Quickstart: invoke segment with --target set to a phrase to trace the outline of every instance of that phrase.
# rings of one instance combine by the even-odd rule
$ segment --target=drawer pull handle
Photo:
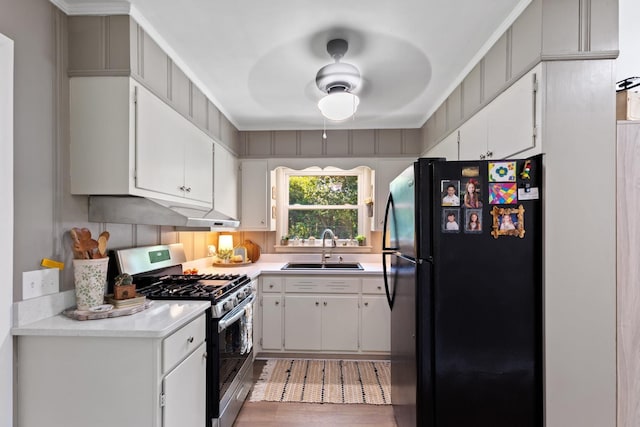
[[[193,343],[194,339],[194,337],[192,336],[187,339],[187,340],[189,343]]]
[[[364,305],[367,306],[368,306],[368,302],[365,302]]]
[[[327,306],[327,302],[326,301],[322,303],[324,304],[322,305]]]
[[[319,306],[319,302],[315,302],[315,305],[318,306]]]
[[[381,290],[381,286],[377,286],[377,289],[380,290]]]
[[[275,301],[275,304],[276,306],[279,305],[279,301]]]
[[[270,283],[269,288],[273,288],[274,286],[275,285],[271,284]]]

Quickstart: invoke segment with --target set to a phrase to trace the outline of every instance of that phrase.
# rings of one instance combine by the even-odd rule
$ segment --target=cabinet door
[[[458,143],[459,131],[454,131],[442,141],[432,148],[426,153],[425,157],[441,157],[445,158],[450,161],[453,160],[458,160]]]
[[[313,295],[305,296],[285,296],[285,350],[321,350],[321,297]]]
[[[390,310],[385,296],[371,295],[362,297],[361,336],[361,351],[375,351],[386,352],[390,351]]]
[[[384,212],[389,192],[389,185],[392,180],[408,167],[409,167],[416,158],[408,158],[406,159],[380,160],[375,171],[375,196],[374,205],[375,209],[374,226],[374,230],[382,231],[384,223]]]
[[[322,296],[322,350],[331,351],[358,351],[358,296]]]
[[[262,348],[265,350],[281,350],[282,346],[282,297],[279,293],[275,295],[263,295],[262,300]]]
[[[165,103],[142,86],[136,85],[136,121],[135,128],[136,154],[136,187],[172,196],[183,196],[184,178],[184,151],[183,144],[184,136],[181,130],[185,126],[181,122],[186,120]]]
[[[241,164],[241,222],[240,227],[244,230],[265,230],[269,229],[270,219],[269,221],[270,199],[268,166],[266,160],[244,160]]]
[[[212,203],[213,191],[213,141],[203,132],[191,124],[189,124],[190,135],[184,139],[184,151],[185,155],[184,174],[185,192],[184,197],[194,200],[208,203]]]
[[[485,156],[488,150],[487,139],[487,113],[486,108],[477,113],[461,126],[459,130],[460,132],[459,160],[478,160]]]
[[[541,64],[532,71],[520,79],[487,106],[487,121],[488,151],[492,154],[488,159],[503,159],[534,147],[536,143],[534,132],[537,100],[536,81],[541,72]]]
[[[219,144],[215,144],[214,167],[214,208],[218,211],[223,213],[233,218],[238,218],[238,161],[236,157],[225,148]]]
[[[163,381],[164,404],[163,411],[163,427],[202,426],[206,425],[206,344],[202,343],[195,351],[165,377]]]

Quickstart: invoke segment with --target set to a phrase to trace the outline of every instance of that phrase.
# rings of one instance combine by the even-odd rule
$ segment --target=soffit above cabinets
[[[406,0],[391,2],[385,0],[323,1],[284,1],[214,2],[207,0],[50,0],[68,14],[131,14],[239,130],[321,129],[323,120],[316,103],[324,94],[314,85],[317,70],[333,61],[326,51],[327,40],[344,37],[350,44],[344,60],[358,67],[364,80],[356,91],[361,100],[355,119],[338,124],[327,122],[327,129],[419,128],[524,9],[531,0],[496,0],[489,3],[467,0],[448,2],[432,0]]]

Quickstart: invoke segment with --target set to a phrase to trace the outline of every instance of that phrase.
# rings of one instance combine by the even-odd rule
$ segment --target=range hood
[[[131,196],[89,196],[89,221],[128,224],[140,224],[164,226],[175,226],[177,231],[210,231],[223,228],[237,228],[241,222],[214,210],[200,209],[196,207],[177,204],[156,199]]]

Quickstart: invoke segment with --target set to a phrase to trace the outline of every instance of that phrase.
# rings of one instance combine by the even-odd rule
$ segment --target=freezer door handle
[[[389,213],[394,206],[393,197],[391,193],[390,193],[387,200],[385,210],[384,220],[383,227],[382,244],[383,258],[384,260],[384,251],[396,251],[400,248],[396,247],[388,247],[386,246],[388,227]]]

